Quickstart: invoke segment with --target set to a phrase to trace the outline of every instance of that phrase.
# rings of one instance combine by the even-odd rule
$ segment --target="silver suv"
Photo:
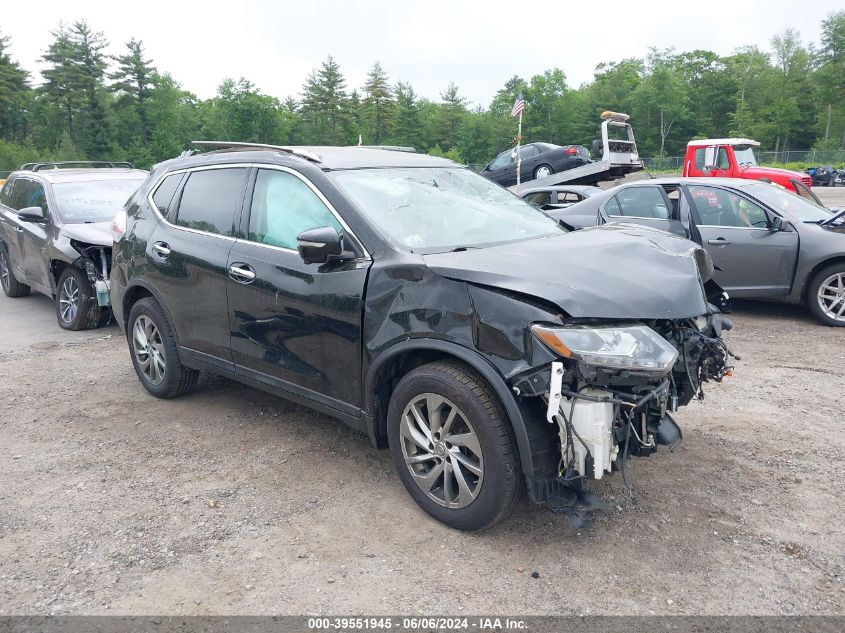
[[[55,300],[58,324],[64,329],[79,330],[96,328],[109,320],[109,277],[113,239],[110,227],[115,214],[148,175],[146,171],[134,169],[130,163],[96,162],[28,164],[10,175],[0,192],[0,283],[6,295],[13,298],[27,296],[33,288]]]

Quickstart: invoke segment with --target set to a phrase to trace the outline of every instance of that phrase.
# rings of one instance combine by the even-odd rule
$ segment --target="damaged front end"
[[[534,496],[544,500],[553,510],[566,515],[580,526],[591,521],[593,511],[605,507],[598,497],[583,490],[584,480],[600,479],[607,473],[620,471],[626,490],[632,492],[625,473],[626,461],[632,456],[648,456],[657,450],[658,444],[673,448],[682,440],[682,433],[670,414],[693,399],[704,397],[703,384],[710,381],[718,382],[731,373],[730,359],[734,357],[721,338],[722,331],[731,328],[731,322],[717,312],[688,319],[613,323],[575,319],[566,324],[536,323],[531,326],[532,335],[561,359],[519,377],[513,384],[514,391],[522,396],[543,398],[548,423],[555,425],[559,442],[559,460],[556,477],[535,483],[542,487]]]
[[[94,244],[71,239],[70,243],[72,248],[79,254],[79,258],[74,261],[73,265],[84,271],[92,288],[94,289],[97,302],[100,307],[110,307],[110,278],[112,255],[112,247]]]

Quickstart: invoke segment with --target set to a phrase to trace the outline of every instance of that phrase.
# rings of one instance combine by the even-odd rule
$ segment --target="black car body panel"
[[[706,302],[699,288],[689,283],[689,277],[698,274],[693,245],[687,240],[637,226],[615,226],[581,231],[563,236],[536,240],[528,250],[524,244],[513,244],[490,248],[424,256],[428,267],[441,275],[481,285],[509,290],[548,301],[570,316],[579,318],[662,319],[688,318],[707,312]]]
[[[309,148],[323,156],[322,164],[273,151],[222,152],[174,160],[158,166],[128,205],[128,236],[115,244],[111,302],[119,325],[126,330],[130,308],[140,297],[151,296],[160,301],[174,328],[183,363],[198,369],[207,369],[272,392],[334,416],[367,433],[374,445],[384,445],[387,405],[398,378],[410,368],[445,357],[459,359],[486,379],[509,416],[533,500],[545,499],[542,481],[555,479],[555,433],[545,418],[540,400],[517,396],[524,381],[542,384],[538,376],[558,357],[529,332],[527,325],[539,322],[562,325],[574,320],[650,322],[663,327],[670,321],[714,315],[701,287],[712,271],[702,250],[690,242],[641,227],[606,227],[490,247],[435,254],[412,253],[380,230],[330,176],[335,171],[395,166],[460,168],[449,161],[406,153],[357,148]],[[294,249],[255,244],[250,238],[249,222],[259,169],[286,172],[307,182],[343,223],[347,259],[307,265]],[[213,235],[176,224],[175,211],[186,183],[184,178],[168,206],[156,211],[151,198],[165,176],[227,166],[249,170],[232,213],[232,235]],[[248,284],[231,275],[231,267],[244,265],[256,274]],[[170,252],[163,258],[154,248],[164,243]],[[685,402],[694,394],[682,393]]]

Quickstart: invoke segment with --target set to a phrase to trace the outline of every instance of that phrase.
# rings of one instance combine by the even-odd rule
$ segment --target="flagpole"
[[[518,130],[516,151],[517,151],[517,173],[516,175],[517,179],[516,192],[518,196],[520,192],[521,170],[521,156],[520,151],[521,137],[522,123],[523,113],[520,109],[519,118],[519,123]]]

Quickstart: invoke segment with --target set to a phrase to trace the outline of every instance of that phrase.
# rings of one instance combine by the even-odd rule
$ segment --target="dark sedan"
[[[589,151],[586,147],[575,145],[560,146],[548,143],[537,142],[524,145],[519,148],[519,155],[521,159],[520,181],[524,182],[545,177],[555,173],[582,166],[591,162]],[[505,187],[511,186],[516,184],[517,153],[515,149],[509,149],[499,154],[481,171],[481,175]]]
[[[568,207],[545,212],[571,229],[617,222],[641,224],[687,237],[700,243],[710,254],[716,269],[712,278],[734,298],[762,299],[805,304],[818,319],[827,325],[845,327],[845,212],[834,213],[779,186],[754,180],[719,178],[667,178],[642,181],[619,186]]]

